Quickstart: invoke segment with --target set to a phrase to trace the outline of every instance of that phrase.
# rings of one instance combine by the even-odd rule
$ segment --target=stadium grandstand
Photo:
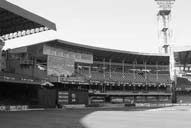
[[[13,4],[5,0],[1,0],[0,3],[0,106],[3,105],[20,105],[33,103],[32,98],[37,91],[36,92],[33,90],[38,90],[33,87],[37,87],[40,91],[40,86],[48,82],[44,81],[36,80],[29,76],[23,75],[14,74],[10,72],[7,72],[4,70],[6,65],[5,58],[2,58],[6,52],[2,51],[3,47],[5,44],[6,40],[8,40],[25,36],[49,30],[56,30],[56,25],[52,22],[51,22],[44,18],[32,13]]]
[[[0,45],[0,49],[2,53],[0,60],[0,105],[28,105],[32,107],[56,107],[56,105],[73,104],[91,104],[114,103],[165,103],[172,102],[173,90],[173,83],[170,77],[170,59],[169,55],[141,53],[94,47],[60,40],[52,40],[28,46],[5,50],[2,50],[6,40],[17,38],[49,30],[56,30],[56,25],[53,23],[43,18],[6,1],[2,0],[0,3],[0,34],[1,38]]]
[[[176,48],[175,53],[174,51],[175,62],[176,78],[176,92],[177,102],[182,103],[190,103],[191,101],[191,96],[190,98],[191,92],[191,60],[191,51],[189,46],[185,46],[187,47],[182,47]]]
[[[164,103],[171,102],[172,98],[172,82],[170,78],[169,65],[169,57],[168,55],[140,53],[101,48],[78,44],[66,41],[58,40],[53,40],[44,42],[28,46],[26,46],[8,50],[5,52],[3,57],[5,61],[6,65],[3,70],[12,74],[17,74],[30,77],[36,80],[42,80],[50,82],[54,85],[58,96],[56,99],[56,104],[82,104],[111,103],[128,103],[132,102],[139,103]]]

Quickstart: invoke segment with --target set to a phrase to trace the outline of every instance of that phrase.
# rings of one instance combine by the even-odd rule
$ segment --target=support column
[[[158,31],[159,37],[159,41],[162,45],[163,44],[164,53],[167,54],[171,53],[170,52],[169,46],[171,42],[172,38],[171,25],[170,27],[171,19],[171,10],[173,3],[174,5],[175,0],[154,0],[157,2],[158,6],[158,12],[157,16],[159,29]]]
[[[125,87],[126,85],[127,84],[123,83],[123,91],[126,91]]]
[[[2,51],[4,44],[5,46],[5,41],[4,43],[3,39],[0,39],[0,73],[2,69]]]
[[[145,60],[144,62],[145,74],[145,81],[147,81],[147,62]]]
[[[135,72],[136,68],[137,60],[134,60],[133,65],[133,73],[134,81],[136,78],[136,74],[135,76],[136,70]]]
[[[145,89],[147,93],[148,91],[148,84],[146,82]]]
[[[106,70],[105,63],[105,57],[103,60],[103,75],[105,81],[105,68]]]
[[[109,63],[109,76],[111,79],[111,71],[112,73],[111,69],[112,63],[111,65],[112,60],[110,58]]]
[[[159,78],[158,73],[158,61],[156,64],[156,80],[158,81]]]
[[[122,60],[122,78],[126,77],[125,76],[125,60]]]
[[[89,78],[90,80],[92,76],[91,71],[91,64],[89,67]]]

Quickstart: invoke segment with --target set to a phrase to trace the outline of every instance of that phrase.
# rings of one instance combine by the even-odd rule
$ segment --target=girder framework
[[[6,1],[2,0],[1,2],[0,0],[0,36],[4,41],[7,40],[20,37],[48,30],[56,30],[56,26],[53,22],[49,21],[46,19],[30,12],[17,6]]]
[[[174,5],[175,0],[154,0],[157,2],[158,6],[158,11],[157,15],[158,23],[158,33],[159,43],[163,45],[162,48],[164,49],[164,53],[167,54],[169,54],[169,46],[172,38],[171,21],[171,10],[173,3]]]

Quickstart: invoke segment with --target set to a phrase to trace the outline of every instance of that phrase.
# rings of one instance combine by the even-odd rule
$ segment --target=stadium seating
[[[89,79],[97,81],[112,81],[129,82],[142,83],[146,82],[157,83],[168,83],[172,82],[170,80],[170,75],[168,74],[158,74],[158,78],[157,78],[156,74],[148,73],[146,74],[142,74],[129,72],[124,73],[120,72],[105,72],[105,73],[97,71],[91,71],[91,75],[88,71],[84,71],[80,74],[83,76],[87,79]]]
[[[168,74],[158,74],[158,75],[158,79],[156,74],[151,74],[150,72],[147,76],[147,78],[149,82],[160,83],[170,83],[171,82],[170,79],[170,75]]]

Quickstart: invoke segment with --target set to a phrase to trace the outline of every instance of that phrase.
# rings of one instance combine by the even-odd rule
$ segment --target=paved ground
[[[163,108],[158,109],[143,111],[131,111],[127,112],[121,111],[98,111],[90,114],[84,118],[82,119],[82,123],[88,128],[191,128],[191,110],[190,106],[177,106],[173,107]]]
[[[21,112],[0,112],[0,128],[83,128],[80,123],[81,119],[83,123],[87,128],[191,128],[191,107],[180,106],[182,107],[170,107],[168,108],[142,111],[130,111],[126,108],[114,108],[110,109],[104,108],[79,109],[75,109],[59,110],[33,111]]]

